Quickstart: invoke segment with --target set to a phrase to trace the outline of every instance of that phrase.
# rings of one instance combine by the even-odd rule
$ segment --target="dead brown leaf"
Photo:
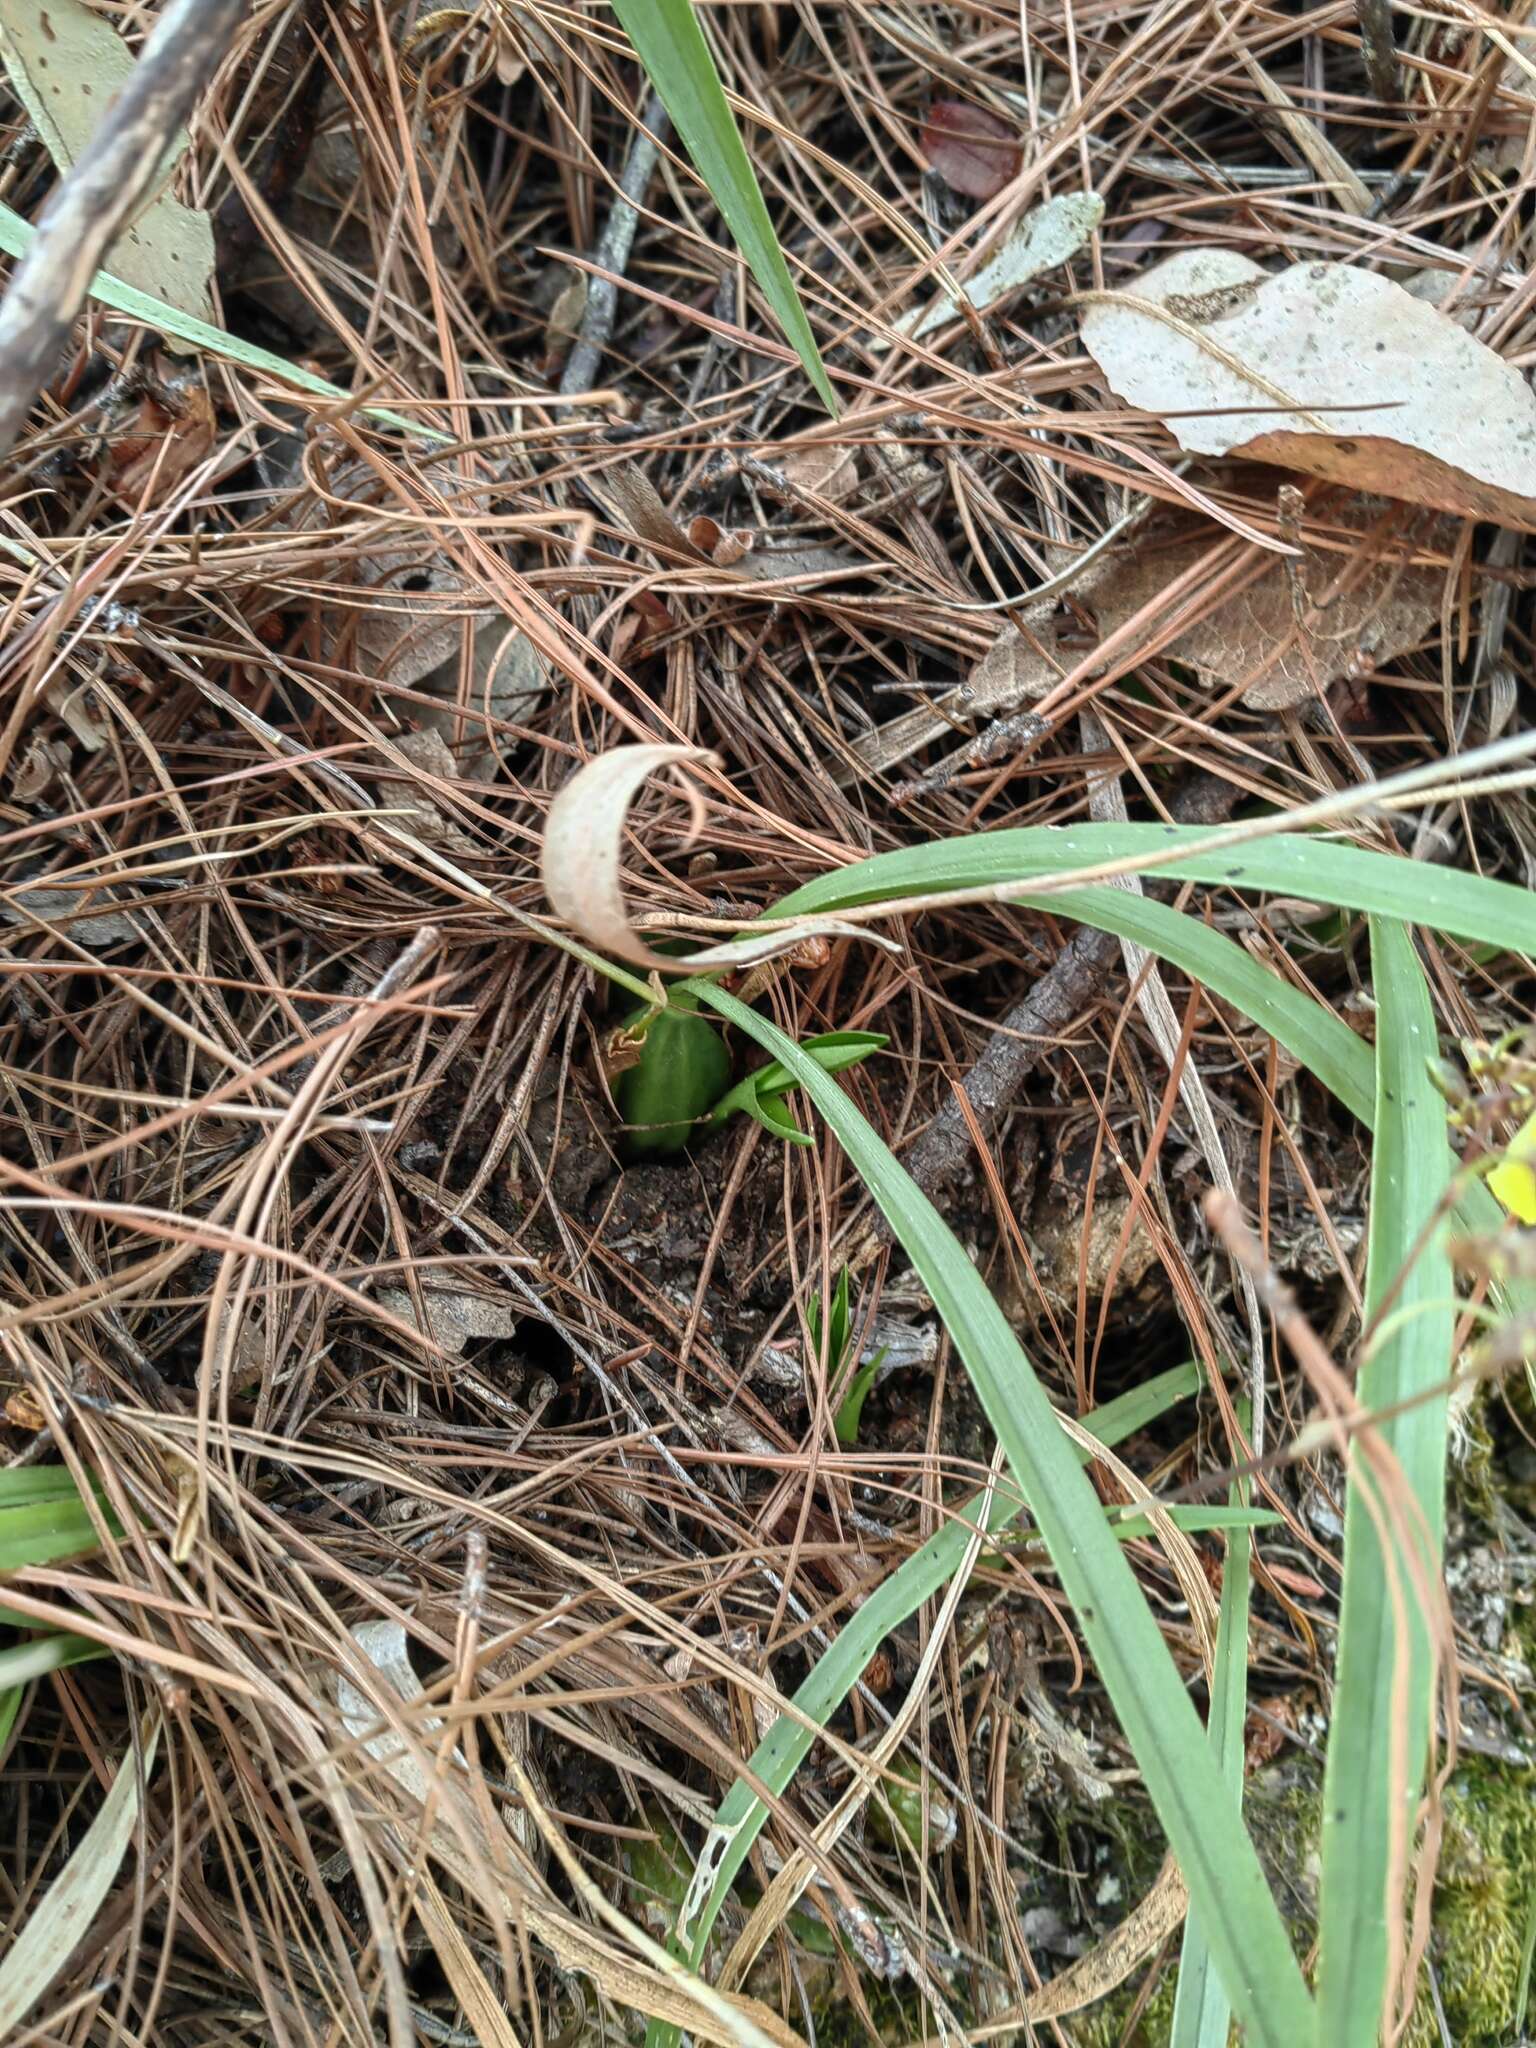
[[[992,198],[1017,176],[1023,159],[1017,132],[998,116],[975,105],[949,98],[933,102],[922,135],[922,148],[931,166],[954,191],[982,201]]]
[[[1396,507],[1382,498],[1328,493],[1307,511],[1312,531],[1337,535],[1337,549],[1314,548],[1301,566],[1253,548],[1250,570],[1227,596],[1162,647],[1164,657],[1189,665],[1212,692],[1237,688],[1249,708],[1276,709],[1301,703],[1347,675],[1370,672],[1412,648],[1429,632],[1438,614],[1444,573],[1422,558],[1449,550],[1452,522]],[[1100,640],[1108,638],[1225,540],[1208,528],[1163,533],[1144,527],[1134,547],[1111,552],[1084,574],[1066,606],[1045,617],[1025,612],[1026,627],[1007,626],[958,689],[863,736],[852,749],[865,769],[889,769],[947,730],[1002,716],[1041,697]]]

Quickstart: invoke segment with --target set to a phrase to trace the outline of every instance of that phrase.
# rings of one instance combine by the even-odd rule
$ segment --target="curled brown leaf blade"
[[[717,762],[707,750],[666,743],[645,743],[614,748],[584,764],[561,789],[550,808],[541,855],[541,875],[551,908],[593,949],[648,971],[675,975],[752,965],[790,952],[819,936],[850,936],[897,950],[892,942],[837,919],[816,918],[679,956],[656,951],[635,925],[623,896],[620,854],[630,808],[644,783],[661,769]]]

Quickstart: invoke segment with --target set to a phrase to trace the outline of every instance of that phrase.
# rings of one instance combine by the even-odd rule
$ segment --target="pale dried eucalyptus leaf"
[[[135,58],[108,19],[79,0],[0,0],[0,58],[48,153],[61,172],[71,168],[100,124],[108,104],[135,68]],[[205,322],[215,318],[209,286],[215,262],[213,226],[207,211],[186,206],[165,189],[175,165],[189,144],[185,128],[173,136],[161,168],[160,190],[111,245],[104,266],[128,284]],[[167,335],[167,347],[186,353],[191,345]]]
[[[1051,198],[1025,216],[999,250],[963,283],[966,300],[979,312],[986,313],[1033,280],[1069,260],[1095,233],[1104,217],[1104,201],[1094,192],[1080,192]],[[896,331],[919,339],[960,317],[960,302],[949,293],[940,293],[928,306],[894,323]]]
[[[1217,456],[1239,454],[1397,499],[1536,531],[1536,397],[1522,373],[1468,333],[1452,318],[1383,275],[1343,264],[1306,261],[1272,276],[1238,255],[1182,251],[1150,271],[1134,293],[1093,293],[1083,313],[1082,340],[1122,399],[1166,418],[1169,430],[1186,451]]]

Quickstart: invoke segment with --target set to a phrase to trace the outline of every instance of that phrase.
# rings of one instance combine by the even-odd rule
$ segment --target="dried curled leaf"
[[[857,936],[896,950],[891,942],[835,919],[808,920],[755,938],[709,947],[685,956],[665,955],[652,948],[631,921],[620,883],[621,848],[629,809],[644,782],[660,768],[696,762],[713,763],[716,758],[705,750],[668,744],[644,744],[615,748],[593,759],[572,776],[551,804],[541,856],[541,875],[551,907],[590,946],[610,956],[656,972],[682,974],[725,967],[740,967],[780,956],[818,935]]]
[[[954,191],[979,200],[994,198],[1019,172],[1023,154],[1016,129],[983,108],[957,100],[943,99],[933,102],[922,135],[922,148],[931,166]]]
[[[1134,294],[1095,294],[1083,312],[1082,339],[1120,397],[1164,416],[1182,448],[1207,455],[1243,454],[1395,498],[1536,531],[1536,396],[1521,373],[1442,312],[1384,276],[1341,264],[1307,262],[1272,276],[1234,252],[1181,252],[1152,270]]]
[[[1278,710],[1314,698],[1343,676],[1375,669],[1415,647],[1432,628],[1439,612],[1443,572],[1415,556],[1450,550],[1452,522],[1361,494],[1327,494],[1308,509],[1309,531],[1335,529],[1332,549],[1309,549],[1300,566],[1253,547],[1249,567],[1226,582],[1226,594],[1161,647],[1162,656],[1188,665],[1213,692],[1236,688],[1249,708]],[[855,740],[851,750],[865,771],[887,771],[945,732],[1003,716],[1043,696],[1100,641],[1107,639],[1226,542],[1211,530],[1161,532],[1154,523],[1141,531],[1134,546],[1115,550],[1084,572],[1067,605],[1022,608],[1024,627],[1006,626],[961,686]],[[1360,537],[1358,545],[1341,545],[1337,530]]]

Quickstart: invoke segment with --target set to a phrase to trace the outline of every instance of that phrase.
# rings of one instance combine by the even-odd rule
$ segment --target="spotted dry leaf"
[[[1157,266],[1130,292],[1088,294],[1082,325],[1083,342],[1122,399],[1165,418],[1180,447],[1206,455],[1240,454],[1397,499],[1536,531],[1536,399],[1525,377],[1446,314],[1381,274],[1342,264],[1309,261],[1272,275],[1233,251],[1184,251]]]

